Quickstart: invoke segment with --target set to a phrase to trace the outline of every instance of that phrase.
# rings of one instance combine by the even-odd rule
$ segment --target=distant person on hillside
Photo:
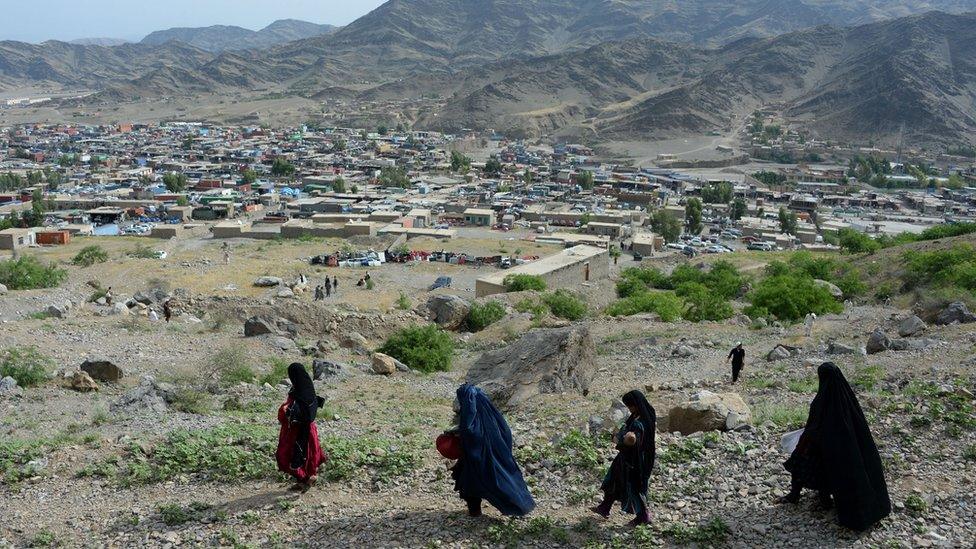
[[[732,368],[732,384],[735,384],[738,380],[740,373],[744,366],[745,351],[741,342],[737,342],[736,346],[731,350],[727,358],[727,363],[731,360]]]
[[[783,465],[792,475],[791,492],[779,501],[785,503],[798,503],[803,488],[817,490],[821,504],[827,508],[836,506],[838,521],[841,526],[860,531],[867,529],[888,515],[891,506],[880,456],[865,417],[854,392],[838,367],[829,361],[818,368],[819,386],[818,391],[810,406],[807,423],[791,456]]]
[[[603,482],[601,489],[604,493],[603,503],[590,509],[605,518],[609,517],[614,503],[620,501],[623,512],[637,515],[630,525],[635,526],[651,522],[647,498],[649,479],[656,457],[655,437],[656,421],[656,413],[642,392],[635,390],[623,395],[622,400],[629,410],[631,414],[614,438],[618,452]]]
[[[338,290],[338,282],[337,277],[334,276],[332,282],[332,283],[333,290],[336,294]]]
[[[804,322],[805,329],[805,333],[806,337],[812,337],[814,325],[817,318],[817,315],[811,312],[806,315]]]
[[[172,315],[171,300],[166,300],[163,305],[164,318],[167,323],[170,322]]]
[[[363,279],[368,282],[371,278],[371,276],[367,270],[363,278]]]
[[[320,445],[315,421],[318,409],[324,405],[324,400],[315,394],[313,382],[303,364],[293,362],[288,369],[288,376],[292,386],[285,402],[279,409],[278,418],[280,425],[279,441],[276,453],[276,459],[279,470],[296,478],[298,482],[295,488],[306,490],[316,482],[319,467],[326,459]]]
[[[363,277],[362,279],[361,277],[357,283],[357,287],[364,287],[366,284],[366,279]]]
[[[330,279],[326,276],[324,285],[325,293],[326,297],[331,297],[332,287]]]
[[[106,305],[111,306],[113,298],[112,289],[110,286],[106,291],[105,296]]]
[[[534,510],[535,504],[513,455],[513,441],[511,431],[505,419],[482,390],[472,385],[464,384],[457,391],[458,426],[444,435],[460,437],[461,455],[451,470],[456,490],[467,505],[469,516],[480,518],[482,501],[486,500],[505,516],[523,516]]]
[[[323,298],[323,290],[321,285],[315,287],[314,292],[314,296],[313,301],[321,301]]]

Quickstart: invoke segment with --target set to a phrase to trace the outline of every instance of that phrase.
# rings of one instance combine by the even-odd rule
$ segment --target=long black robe
[[[620,502],[624,512],[640,514],[648,509],[647,496],[649,480],[656,456],[655,438],[656,412],[640,391],[632,391],[624,396],[624,404],[636,406],[638,410],[638,415],[631,415],[617,434],[617,444],[618,454],[614,459],[601,487],[607,499]],[[623,439],[627,432],[633,432],[637,438],[636,444],[632,446],[624,445]]]
[[[840,525],[859,531],[867,529],[888,515],[891,507],[880,456],[857,398],[840,369],[832,363],[825,363],[818,368],[819,384],[818,393],[811,404],[806,428],[794,452],[784,465],[794,476],[794,481],[804,487],[820,490],[833,496]]]

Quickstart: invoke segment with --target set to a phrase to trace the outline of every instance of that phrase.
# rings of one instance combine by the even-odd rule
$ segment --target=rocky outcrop
[[[257,287],[274,287],[281,286],[284,280],[278,277],[268,276],[263,276],[256,279],[253,284]]]
[[[397,365],[397,360],[383,353],[375,352],[372,356],[371,360],[373,373],[379,375],[392,375],[398,370]]]
[[[81,364],[80,370],[93,378],[94,380],[102,382],[116,382],[122,379],[125,375],[123,370],[112,362],[106,359],[98,358],[87,360]]]
[[[115,402],[110,408],[113,413],[117,413],[133,415],[147,413],[164,413],[173,399],[175,392],[175,388],[169,384],[157,382],[153,376],[146,376],[141,381],[139,385],[126,393]]]
[[[954,302],[938,313],[935,322],[938,325],[949,325],[957,322],[961,324],[976,322],[976,314],[971,313],[965,303],[959,302]]]
[[[497,406],[511,408],[538,394],[555,394],[567,392],[587,394],[596,369],[594,343],[588,328],[583,325],[556,329],[531,331],[512,345],[483,354],[470,368],[467,381],[478,385],[487,392]]]
[[[343,375],[347,369],[345,365],[331,361],[315,359],[317,360],[313,360],[313,379],[318,380],[336,377]]]
[[[467,301],[457,296],[444,294],[431,296],[427,303],[427,316],[430,321],[434,322],[442,328],[449,330],[456,330],[462,327],[471,308],[471,304]]]
[[[273,335],[293,338],[297,336],[297,327],[289,320],[278,318],[273,318],[262,316],[254,316],[246,320],[244,324],[244,331],[245,337],[255,337],[265,335]]]
[[[800,355],[800,348],[779,344],[767,354],[766,359],[771,362],[788,359]]]
[[[827,353],[831,355],[853,355],[858,354],[858,349],[853,346],[834,341],[828,344]]]
[[[673,407],[668,414],[668,430],[686,435],[702,431],[724,431],[737,429],[750,424],[752,419],[751,410],[742,398],[737,393],[728,393],[718,394],[707,391],[700,391],[691,397],[688,402]]]

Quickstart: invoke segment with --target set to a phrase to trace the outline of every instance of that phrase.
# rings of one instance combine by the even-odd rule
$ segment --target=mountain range
[[[226,50],[263,49],[293,41],[329,34],[338,28],[327,24],[318,24],[292,19],[281,19],[260,30],[256,31],[237,26],[218,25],[193,28],[181,27],[152,32],[141,40],[140,44],[153,45],[160,45],[170,41],[179,41],[207,51],[218,52]]]
[[[100,91],[84,101],[108,103],[158,97],[270,88],[314,98],[393,99],[439,95],[445,104],[434,113],[417,115],[416,126],[438,129],[489,128],[528,135],[587,134],[599,139],[626,139],[686,135],[735,129],[757,107],[773,109],[826,137],[880,142],[902,136],[922,142],[976,141],[976,12],[976,0],[734,0],[419,0],[392,0],[345,27],[315,29],[313,24],[291,21],[277,22],[258,32],[231,26],[173,30],[150,34],[140,43],[110,47],[49,42],[38,45],[0,41],[0,87],[41,80]]]

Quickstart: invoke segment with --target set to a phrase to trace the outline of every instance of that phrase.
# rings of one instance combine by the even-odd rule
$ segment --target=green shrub
[[[808,413],[807,407],[800,405],[793,405],[769,403],[757,406],[754,417],[755,417],[756,425],[760,425],[768,421],[780,428],[792,430],[802,428],[806,424]]]
[[[144,259],[156,259],[157,255],[156,251],[147,246],[142,244],[138,244],[137,246],[128,252],[128,255],[133,258]]]
[[[322,447],[329,459],[323,467],[322,473],[329,480],[345,480],[356,477],[359,472],[364,470],[370,472],[375,480],[386,482],[395,478],[409,475],[415,472],[423,463],[421,448],[422,444],[419,439],[393,440],[373,435],[360,436],[348,438],[334,435],[322,437]]]
[[[539,276],[520,274],[513,274],[505,277],[503,283],[507,292],[534,291],[545,291],[547,287],[545,280]]]
[[[732,317],[734,313],[733,307],[717,292],[700,283],[688,282],[679,286],[675,293],[685,301],[685,308],[683,316],[686,320],[694,322],[723,320]]]
[[[636,278],[630,277],[623,277],[616,284],[616,293],[619,298],[627,298],[639,293],[642,293],[646,291],[648,287],[644,282]]]
[[[851,298],[865,294],[868,289],[867,284],[862,281],[859,271],[855,269],[851,269],[841,276],[833,280],[833,283],[842,290],[845,298]]]
[[[428,373],[436,371],[446,371],[450,369],[454,348],[454,341],[450,334],[442,331],[432,324],[401,329],[390,337],[378,351],[397,359],[413,369]]]
[[[969,291],[976,291],[976,249],[966,244],[958,244],[952,248],[927,252],[909,251],[902,254],[906,264],[904,280],[906,286],[910,288],[924,286],[959,287]]]
[[[821,314],[842,312],[843,308],[826,288],[817,286],[811,277],[785,274],[764,278],[750,294],[751,306],[745,311],[748,316],[755,318],[759,316],[759,311],[763,311],[783,321],[797,321],[802,319],[809,313]]]
[[[545,294],[542,299],[553,315],[560,318],[572,321],[580,320],[587,315],[588,309],[585,303],[567,290],[560,289],[554,292]]]
[[[412,303],[410,299],[402,292],[400,292],[396,304],[397,309],[402,310],[408,310],[412,307]]]
[[[743,278],[735,266],[726,261],[718,261],[707,271],[685,264],[679,265],[672,273],[667,284],[669,288],[675,289],[684,284],[691,283],[701,284],[725,299],[730,299],[737,295],[744,282]]]
[[[176,390],[172,397],[171,405],[175,410],[186,413],[200,415],[206,415],[210,410],[210,398],[208,394],[204,392],[187,388]]]
[[[259,385],[267,384],[272,386],[276,386],[282,383],[282,381],[288,379],[288,368],[291,363],[283,358],[279,357],[273,357],[270,359],[271,369],[267,373],[259,377],[258,382]],[[308,364],[304,365],[308,370]]]
[[[31,256],[25,256],[14,260],[0,261],[0,284],[4,285],[11,290],[21,290],[51,288],[57,287],[67,277],[67,271],[59,268],[54,265],[46,266],[42,264],[35,258]]]
[[[514,307],[516,311],[523,313],[531,313],[535,320],[541,319],[544,316],[549,312],[548,307],[539,299],[526,298],[519,301]]]
[[[630,316],[643,313],[653,313],[658,315],[662,321],[669,322],[676,320],[681,317],[684,308],[681,300],[671,292],[646,291],[617,301],[609,306],[606,313],[611,316]]]
[[[0,353],[0,378],[9,376],[16,380],[20,387],[30,387],[38,384],[46,380],[49,372],[55,365],[54,360],[41,353],[35,346],[22,346],[20,347],[12,347]]]
[[[803,272],[814,278],[829,281],[833,278],[834,274],[838,267],[837,263],[833,259],[825,257],[816,257],[808,251],[798,251],[792,255],[789,261],[789,266],[796,270]]]
[[[477,332],[482,330],[502,319],[506,315],[505,307],[497,301],[490,301],[483,304],[473,303],[466,319],[467,329],[473,332]]]
[[[91,266],[96,263],[103,263],[108,261],[108,254],[101,246],[95,245],[91,245],[83,248],[76,255],[71,262],[76,266],[87,267]]]
[[[671,538],[678,544],[682,544],[697,543],[703,546],[717,546],[722,544],[727,538],[730,532],[728,525],[719,516],[715,516],[701,524],[693,527],[689,527],[683,524],[675,524],[665,527],[662,531],[663,534]]]
[[[838,231],[838,238],[841,249],[851,254],[868,253],[873,253],[881,248],[881,244],[869,236],[853,229],[845,228]]]
[[[255,377],[250,365],[250,359],[244,348],[238,345],[228,345],[217,350],[209,359],[202,371],[206,379],[217,379],[228,384],[235,384],[242,381],[251,382]]]

